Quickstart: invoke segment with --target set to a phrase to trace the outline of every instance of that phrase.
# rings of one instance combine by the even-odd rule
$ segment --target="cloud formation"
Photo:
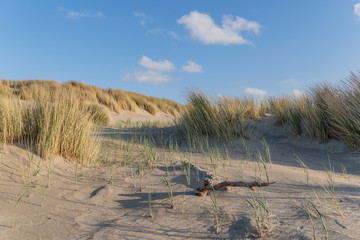
[[[142,12],[133,12],[133,15],[139,19],[139,22],[141,26],[145,26],[149,23],[152,23],[153,22],[153,18],[149,16]]]
[[[354,13],[358,18],[359,22],[360,20],[360,3],[358,3],[354,5]]]
[[[187,60],[187,65],[183,66],[182,69],[187,72],[192,73],[199,73],[203,71],[202,67],[199,65],[189,60],[188,62]]]
[[[128,73],[123,76],[123,79],[127,81],[131,81],[145,83],[150,83],[155,84],[171,82],[172,81],[171,77],[166,74],[163,73],[165,72],[169,72],[175,69],[175,65],[169,61],[168,60],[164,60],[154,61],[149,58],[146,56],[142,56],[142,57],[138,63],[141,66],[145,68],[145,70],[140,68],[136,69],[133,73]]]
[[[245,93],[250,95],[254,97],[263,97],[267,95],[268,93],[266,91],[254,88],[246,88],[244,91]]]
[[[297,89],[293,89],[291,93],[292,93],[292,95],[296,98],[300,98],[304,96],[305,94],[305,93]]]
[[[167,60],[164,60],[154,61],[149,58],[143,55],[139,62],[139,65],[152,70],[162,72],[166,72],[174,70],[175,68],[174,64]]]
[[[74,20],[84,18],[103,18],[104,16],[104,14],[103,13],[99,11],[95,12],[91,12],[87,11],[78,12],[66,9],[66,8],[59,6],[58,9],[59,12],[61,12],[65,13],[65,18],[72,20]]]
[[[125,74],[125,75],[123,78],[124,80],[137,82],[146,83],[150,83],[155,84],[171,82],[171,78],[167,75],[157,71],[151,70],[136,69],[133,74],[129,73]]]
[[[261,25],[254,21],[249,21],[243,18],[237,16],[235,17],[231,15],[223,15],[222,26],[218,26],[215,22],[210,15],[198,12],[199,11],[193,11],[186,15],[182,16],[181,18],[177,20],[177,24],[184,24],[186,29],[190,31],[192,38],[197,40],[205,44],[221,44],[225,45],[234,44],[250,44],[252,43],[245,39],[239,34],[243,31],[251,31],[257,34],[260,32]]]

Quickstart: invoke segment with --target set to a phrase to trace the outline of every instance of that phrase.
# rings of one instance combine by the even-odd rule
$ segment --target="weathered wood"
[[[268,186],[275,183],[276,182],[261,182],[263,183],[257,182],[249,182],[237,181],[239,182],[224,181],[214,185],[208,184],[205,178],[204,183],[205,184],[201,187],[197,188],[196,195],[199,196],[204,196],[206,195],[208,191],[217,190],[227,187],[247,187],[251,189],[251,190],[255,190],[255,187],[263,187]]]
[[[276,182],[248,182],[238,181],[234,182],[230,181],[225,181],[215,184],[214,183],[214,179],[215,181],[216,177],[213,173],[202,170],[192,164],[191,163],[191,168],[194,168],[198,173],[201,177],[199,182],[201,182],[202,186],[198,188],[197,187],[196,195],[199,196],[206,196],[207,192],[210,191],[217,190],[228,187],[246,187],[252,189],[250,190],[255,190],[255,187],[264,187],[269,186],[275,183]]]

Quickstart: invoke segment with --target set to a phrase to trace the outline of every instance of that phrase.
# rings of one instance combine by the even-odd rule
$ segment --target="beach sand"
[[[360,239],[360,154],[342,143],[335,140],[322,144],[305,136],[294,137],[283,127],[276,127],[272,116],[267,116],[254,123],[254,130],[249,140],[245,140],[252,156],[246,154],[241,139],[236,139],[226,144],[229,158],[223,160],[224,166],[212,166],[210,156],[199,152],[189,154],[182,148],[172,155],[161,147],[156,148],[157,161],[151,170],[145,171],[142,181],[131,168],[125,169],[121,161],[124,156],[117,150],[118,140],[107,140],[109,151],[107,163],[97,168],[87,168],[78,166],[58,157],[39,164],[39,158],[22,147],[10,145],[0,151],[0,239],[173,239],[255,239],[258,235],[255,225],[253,210],[245,200],[255,197],[267,202],[268,209],[272,212],[271,227],[265,234],[265,239],[313,239],[313,226],[307,213],[296,204],[310,200],[324,213],[329,239]],[[247,188],[232,188],[228,190],[219,190],[215,192],[220,224],[220,233],[216,234],[213,206],[212,200],[209,196],[199,197],[195,195],[195,188],[201,185],[196,171],[192,168],[189,186],[183,170],[180,166],[180,162],[184,157],[200,168],[209,171],[216,172],[217,181],[227,180],[234,181],[255,181],[255,169],[258,165],[256,155],[264,138],[270,147],[272,164],[268,164],[270,180],[277,182],[270,186],[259,188],[254,191]],[[341,216],[326,199],[322,199],[323,186],[327,184],[327,169],[329,169],[329,158],[335,171],[335,198],[344,216]],[[170,117],[160,114],[154,117],[143,112],[135,114],[127,112],[113,117],[113,125],[118,121],[170,121]],[[121,136],[125,130],[114,127],[103,128],[102,135],[111,139],[111,136]],[[325,238],[321,217],[313,219],[318,240]],[[163,178],[172,180],[175,209],[170,206],[167,184]],[[309,183],[307,183],[306,173],[296,160],[295,154],[299,156],[308,167]],[[175,159],[174,167],[168,163],[168,177],[165,163],[169,156]],[[149,192],[151,197],[152,218],[149,209]],[[13,228],[14,210],[17,204],[15,223]],[[347,174],[344,174],[340,162],[346,168]],[[261,180],[266,181],[264,171]],[[35,176],[36,168],[40,172]]]

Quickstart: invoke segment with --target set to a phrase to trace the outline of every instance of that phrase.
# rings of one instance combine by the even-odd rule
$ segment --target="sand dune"
[[[173,166],[169,165],[169,177],[173,184],[175,208],[171,208],[167,186],[164,180],[167,171],[164,162],[169,153],[160,147],[156,149],[157,162],[153,169],[145,173],[141,184],[138,176],[132,177],[136,170],[124,169],[120,160],[125,157],[117,151],[119,142],[115,140],[107,142],[110,161],[97,168],[81,168],[67,162],[59,157],[45,163],[39,162],[37,157],[32,158],[30,152],[16,146],[7,146],[5,150],[0,150],[0,239],[185,239],[254,239],[257,235],[254,222],[253,211],[243,199],[250,199],[252,195],[259,198],[266,199],[272,215],[272,230],[266,233],[266,239],[313,239],[313,227],[306,212],[295,204],[293,200],[300,202],[307,199],[313,201],[323,211],[327,213],[326,222],[330,239],[359,239],[360,199],[360,155],[347,146],[337,141],[321,144],[304,137],[285,136],[286,129],[274,126],[272,115],[268,116],[255,123],[254,131],[251,138],[246,141],[253,155],[249,158],[244,150],[242,141],[238,139],[227,144],[229,158],[225,162],[225,167],[218,166],[215,170],[219,181],[227,179],[235,181],[254,181],[256,162],[255,152],[261,148],[261,140],[265,138],[271,149],[272,164],[269,168],[270,179],[277,182],[269,187],[258,189],[254,192],[246,188],[233,188],[229,191],[221,190],[215,192],[221,223],[219,236],[215,234],[215,230],[212,199],[208,196],[200,197],[195,196],[195,188],[199,185],[196,171],[191,172],[190,186],[179,163],[185,152],[181,147],[174,157],[177,163]],[[335,170],[335,196],[343,215],[342,217],[323,199],[315,199],[314,190],[320,193],[325,184],[329,159]],[[193,153],[190,161],[203,169],[213,170],[207,156],[201,153]],[[309,184],[307,185],[306,174],[296,161],[294,153],[300,156],[309,168]],[[320,217],[314,219],[317,238],[322,239],[324,234]],[[19,192],[22,197],[17,208],[14,228],[12,228],[14,212]],[[122,134],[125,129],[111,128],[111,134]],[[148,197],[151,192],[152,217],[149,216]],[[128,117],[134,120],[130,114],[116,117],[125,122]],[[339,163],[343,164],[347,171],[345,177]],[[28,171],[29,162],[33,162],[31,172]],[[142,114],[138,114],[136,120],[144,119]],[[34,176],[34,169],[39,169],[39,174]],[[28,186],[23,192],[24,180]]]

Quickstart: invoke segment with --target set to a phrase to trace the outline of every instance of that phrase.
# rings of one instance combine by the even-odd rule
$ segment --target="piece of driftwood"
[[[203,185],[202,186],[197,188],[196,195],[199,196],[206,196],[206,195],[208,191],[217,190],[227,187],[247,187],[251,189],[251,190],[255,190],[255,187],[262,187],[269,186],[275,183],[276,182],[247,182],[239,181],[235,182],[229,181],[225,181],[215,184],[213,182],[216,178],[214,174],[202,170],[191,164],[192,169],[193,168],[197,171],[199,176],[201,176],[200,181]]]

